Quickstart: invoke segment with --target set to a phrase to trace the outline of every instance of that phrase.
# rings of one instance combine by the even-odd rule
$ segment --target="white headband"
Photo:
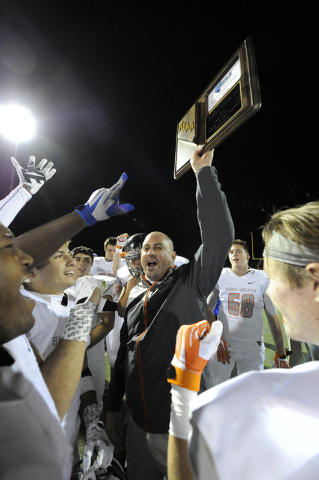
[[[316,252],[303,245],[298,247],[298,244],[291,240],[281,235],[276,232],[274,232],[263,252],[263,257],[270,258],[275,260],[281,262],[298,266],[305,266],[312,262],[319,262],[319,254]]]

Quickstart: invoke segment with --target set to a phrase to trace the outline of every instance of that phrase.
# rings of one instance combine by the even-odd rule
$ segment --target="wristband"
[[[90,425],[94,422],[98,422],[100,421],[97,404],[93,403],[93,404],[88,405],[84,410],[82,414],[82,418],[84,422],[85,427],[86,431]],[[102,426],[104,428],[103,423]]]
[[[92,322],[93,314],[97,306],[92,302],[87,302],[89,303],[76,305],[72,308],[70,312],[70,316],[61,338],[65,340],[72,340],[81,341],[86,343],[89,336]]]
[[[172,385],[171,390],[172,401],[171,410],[170,422],[169,429],[169,433],[175,437],[183,439],[187,439],[190,432],[192,428],[189,421],[190,415],[190,409],[189,404],[191,400],[197,396],[197,392],[185,389],[176,385]]]
[[[171,365],[168,370],[167,381],[172,384],[182,387],[188,388],[186,389],[193,391],[198,392],[200,388],[201,374],[194,373],[186,370],[181,369],[173,365]]]

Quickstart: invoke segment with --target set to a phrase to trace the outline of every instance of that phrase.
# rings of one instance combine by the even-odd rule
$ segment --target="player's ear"
[[[173,257],[173,261],[175,261],[176,257],[176,253],[174,250],[172,253]]]
[[[319,303],[319,263],[312,262],[306,266],[306,269],[310,275],[311,280],[315,294],[315,301]]]

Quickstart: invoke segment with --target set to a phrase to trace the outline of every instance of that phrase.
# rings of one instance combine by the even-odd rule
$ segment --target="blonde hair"
[[[274,231],[293,241],[302,249],[302,246],[305,246],[319,254],[319,201],[315,201],[298,207],[276,212],[266,224],[263,228],[262,235],[266,248]],[[308,276],[308,273],[304,267],[291,265],[281,262],[276,262],[277,266],[288,279],[291,286],[301,287]]]

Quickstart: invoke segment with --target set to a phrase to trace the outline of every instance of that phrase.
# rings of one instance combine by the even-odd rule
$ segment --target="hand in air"
[[[121,253],[128,240],[129,236],[129,235],[125,233],[126,234],[119,235],[117,238],[116,247],[116,251],[120,253]]]
[[[44,184],[47,181],[56,173],[56,169],[52,168],[53,166],[53,162],[49,162],[48,165],[46,159],[41,160],[41,161],[35,168],[35,156],[31,155],[29,158],[29,160],[27,168],[23,168],[15,158],[11,156],[11,161],[17,172],[19,179],[19,183],[23,185],[27,190],[30,194],[34,195]]]
[[[202,148],[196,150],[195,151],[190,161],[192,168],[194,172],[195,173],[201,169],[206,166],[210,166],[212,165],[214,150],[206,152],[203,156],[200,156],[202,152]]]
[[[194,324],[181,326],[177,334],[175,352],[172,362],[173,367],[170,371],[169,375],[168,382],[178,385],[190,390],[199,391],[200,381],[201,375],[203,370],[213,353],[215,353],[219,344],[223,327],[220,321],[214,321],[211,327],[206,320]]]
[[[107,188],[102,188],[93,192],[89,199],[85,204],[80,206],[75,209],[78,212],[88,225],[92,225],[98,221],[103,221],[115,215],[126,213],[134,209],[134,206],[130,204],[119,204],[119,194],[126,181],[129,179],[125,172],[123,173],[118,182],[109,189]]]

